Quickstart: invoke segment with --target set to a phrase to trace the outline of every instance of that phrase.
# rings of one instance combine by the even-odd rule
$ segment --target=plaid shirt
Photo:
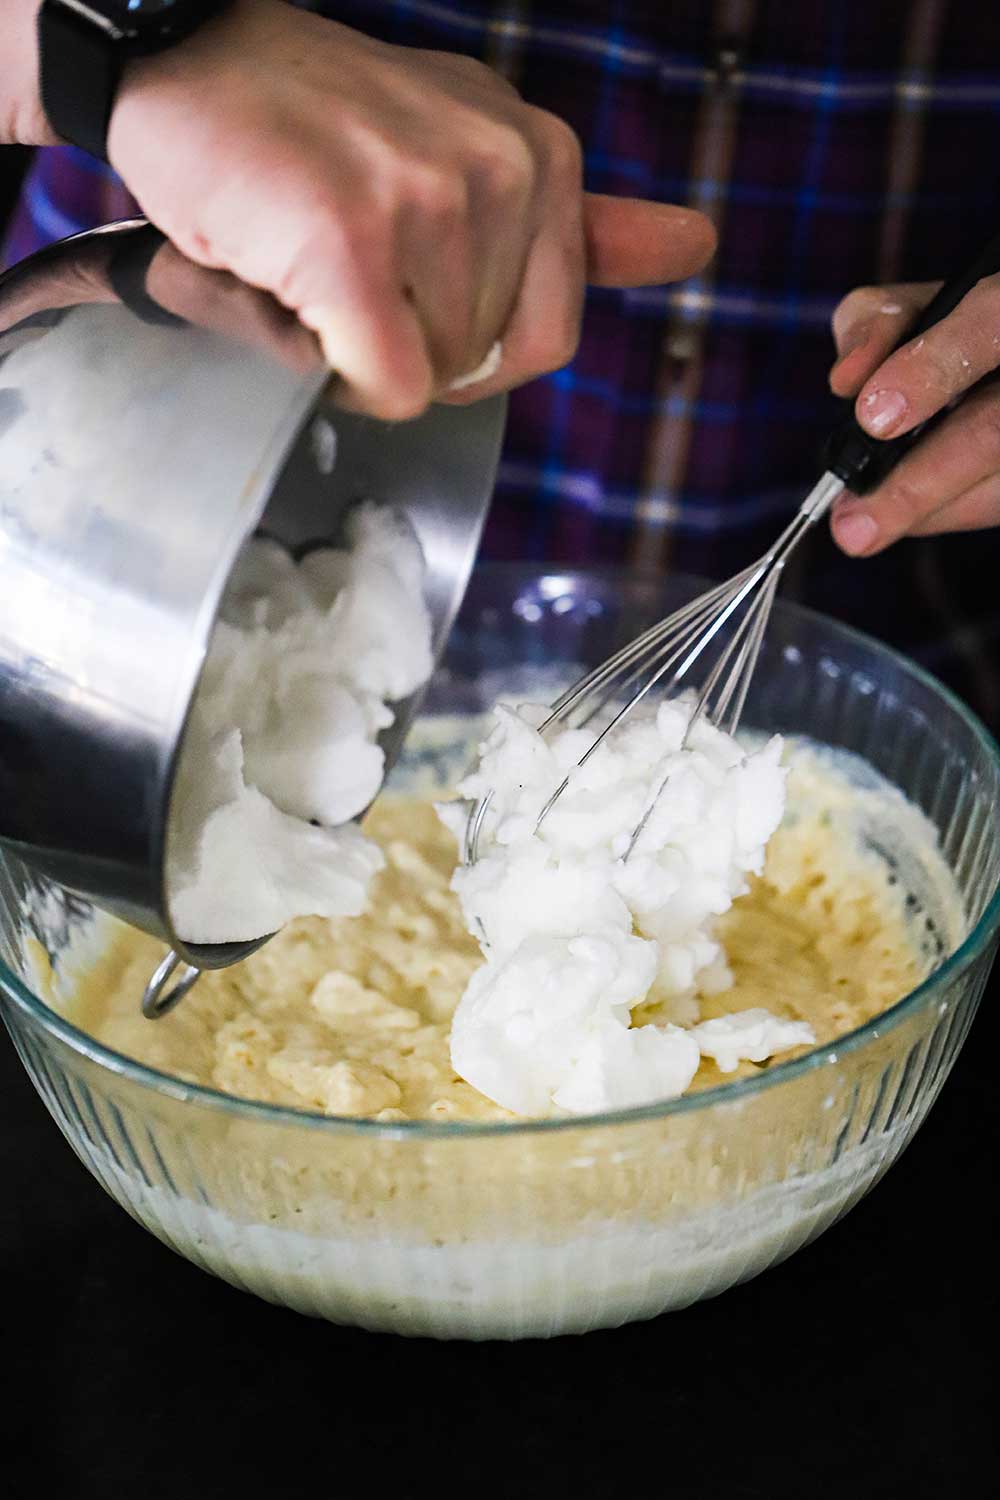
[[[588,188],[689,203],[712,215],[720,231],[720,252],[704,273],[679,287],[590,294],[582,343],[571,366],[514,394],[497,494],[484,545],[487,556],[623,563],[720,575],[743,565],[766,544],[817,474],[817,452],[838,408],[827,389],[831,311],[848,287],[865,282],[936,278],[946,273],[971,234],[995,225],[1000,147],[1000,7],[976,0],[576,0],[334,0],[309,6],[390,42],[473,53],[508,76],[528,98],[572,123],[584,145]],[[802,548],[783,590],[890,640],[951,681],[989,721],[999,722],[1000,533],[901,543],[876,560],[848,562],[819,527]],[[131,201],[108,169],[72,149],[39,152],[8,245],[12,259],[53,237],[133,211]]]

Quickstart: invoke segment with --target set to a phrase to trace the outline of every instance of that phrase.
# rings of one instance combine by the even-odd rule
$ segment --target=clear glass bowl
[[[58,966],[68,938],[89,920],[86,907],[39,882],[9,853],[0,860],[0,1001],[8,1028],[40,1095],[83,1162],[121,1205],[180,1254],[241,1288],[308,1313],[363,1327],[439,1337],[514,1338],[612,1326],[711,1296],[792,1253],[850,1208],[893,1163],[924,1118],[963,1043],[988,975],[1000,921],[1000,850],[996,836],[1000,765],[997,748],[967,708],[926,674],[870,639],[806,611],[778,605],[744,717],[751,727],[797,733],[857,752],[922,808],[935,825],[968,910],[968,936],[927,981],[889,1011],[835,1043],[724,1088],[613,1115],[519,1125],[393,1124],[337,1119],[241,1101],[158,1074],[100,1046],[32,993],[27,946],[41,940]],[[544,684],[552,663],[590,665],[692,593],[691,581],[654,584],[621,575],[482,566],[478,571],[426,707],[440,714],[476,713],[507,685]]]

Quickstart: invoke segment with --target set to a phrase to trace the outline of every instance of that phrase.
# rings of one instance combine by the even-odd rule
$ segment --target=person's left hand
[[[901,537],[984,528],[1000,524],[1000,383],[983,381],[1000,366],[1000,275],[982,279],[950,314],[924,335],[889,353],[904,328],[913,321],[938,290],[939,282],[856,288],[838,306],[832,320],[838,357],[830,373],[830,387],[838,397],[856,396],[855,413],[863,429],[879,439],[895,438],[930,418],[971,387],[983,382],[909,452],[878,488],[862,498],[846,494],[834,508],[831,523],[835,541],[851,556],[871,556]]]

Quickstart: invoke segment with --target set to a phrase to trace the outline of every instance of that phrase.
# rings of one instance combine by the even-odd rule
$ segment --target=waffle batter
[[[180,1008],[154,1024],[140,1017],[137,1001],[160,946],[142,935],[122,928],[101,963],[87,975],[71,1007],[71,1018],[108,1046],[170,1075],[247,1098],[332,1114],[372,1116],[379,1120],[502,1120],[516,1118],[456,1076],[449,1059],[451,1015],[481,957],[450,887],[457,849],[428,802],[386,796],[371,812],[364,826],[385,852],[386,865],[374,881],[367,913],[355,919],[298,919],[251,957],[233,968],[206,974]],[[764,871],[719,923],[718,932],[734,977],[731,989],[698,997],[701,1020],[756,1006],[810,1024],[820,1045],[856,1027],[901,998],[928,973],[935,957],[907,912],[905,899],[887,864],[861,840],[856,810],[865,794],[811,752],[798,750],[789,757],[788,813],[768,845]],[[709,1087],[755,1072],[754,1063],[723,1074],[712,1060],[703,1059],[691,1088]],[[634,1012],[633,1025],[661,1019],[655,1003]]]

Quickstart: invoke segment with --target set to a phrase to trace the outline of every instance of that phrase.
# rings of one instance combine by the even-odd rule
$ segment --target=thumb
[[[856,288],[844,297],[833,313],[832,328],[837,356],[830,372],[829,383],[834,394],[841,397],[855,396],[866,381],[890,354],[902,335],[932,298],[941,283],[913,283]]]
[[[686,278],[701,269],[714,253],[718,237],[710,220],[697,210],[635,198],[590,194],[584,195],[584,221],[587,250],[587,279],[590,285],[621,288],[656,285]]]

